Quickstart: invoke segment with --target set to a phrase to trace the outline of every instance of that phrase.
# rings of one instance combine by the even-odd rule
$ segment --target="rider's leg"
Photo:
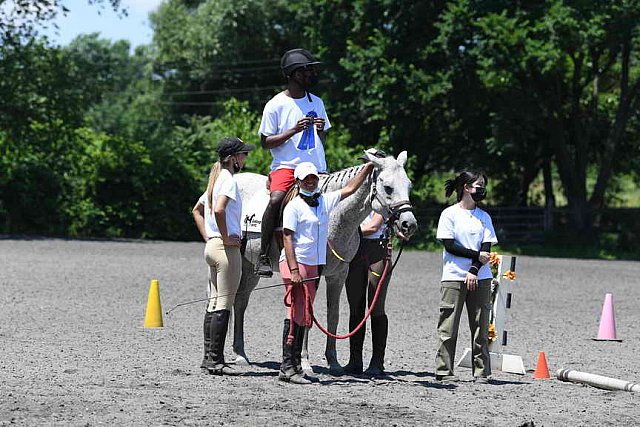
[[[256,268],[257,274],[263,277],[271,277],[273,273],[271,261],[268,255],[273,236],[273,231],[277,224],[280,214],[280,209],[286,193],[285,191],[277,190],[271,192],[270,199],[263,215],[261,227],[261,245],[260,256]]]
[[[269,175],[269,181],[270,199],[263,216],[261,227],[261,247],[260,256],[256,266],[256,273],[261,276],[266,277],[271,277],[273,273],[273,269],[269,255],[269,251],[274,229],[278,223],[282,202],[287,192],[295,184],[294,169],[283,168],[272,171]]]

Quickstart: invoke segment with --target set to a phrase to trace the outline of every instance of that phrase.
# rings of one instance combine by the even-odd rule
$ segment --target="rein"
[[[313,307],[310,305],[311,316],[316,326],[326,335],[335,339],[345,339],[351,337],[361,329],[366,322],[366,321],[370,316],[375,306],[381,290],[384,285],[385,280],[389,272],[390,272],[389,267],[391,260],[392,244],[389,242],[387,246],[387,250],[385,256],[385,265],[379,281],[372,301],[364,317],[354,330],[344,335],[337,335],[330,332],[319,323],[313,312]]]

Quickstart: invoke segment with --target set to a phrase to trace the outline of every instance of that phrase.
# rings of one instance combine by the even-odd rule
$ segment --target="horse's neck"
[[[360,170],[364,168],[364,165],[360,165],[341,170],[330,174],[331,175],[322,175],[321,180],[320,186],[324,192],[329,192],[339,190],[343,188],[357,175]]]
[[[329,232],[333,240],[339,240],[340,236],[348,237],[357,231],[357,228],[364,219],[368,216],[371,211],[371,201],[369,195],[371,191],[372,179],[370,174],[357,191],[352,195],[341,202],[332,214],[332,219]],[[329,175],[321,184],[324,192],[336,191],[343,188],[352,180],[365,165],[361,165],[343,170]]]

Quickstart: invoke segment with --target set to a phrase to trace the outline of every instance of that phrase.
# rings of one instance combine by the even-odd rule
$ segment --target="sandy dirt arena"
[[[640,263],[519,257],[512,307],[506,324],[509,331],[508,353],[522,356],[529,373],[523,377],[494,371],[494,384],[474,384],[469,369],[459,368],[460,383],[440,384],[433,378],[441,254],[406,251],[393,275],[387,301],[390,328],[385,365],[390,379],[372,381],[356,377],[328,375],[324,361],[324,336],[315,327],[310,334],[310,360],[321,382],[305,387],[278,382],[277,371],[281,358],[281,334],[284,312],[281,287],[254,292],[247,312],[246,349],[252,364],[241,377],[209,376],[201,373],[203,302],[179,308],[164,317],[164,328],[142,328],[150,280],[159,279],[163,313],[178,303],[206,297],[206,271],[201,243],[121,241],[80,241],[53,239],[0,239],[0,425],[403,425],[478,425],[517,426],[532,420],[537,425],[639,425],[639,393],[607,391],[587,386],[532,378],[539,351],[545,351],[552,376],[558,368],[570,368],[640,383],[637,361],[640,353]],[[593,342],[606,292],[613,292],[619,342]],[[457,353],[460,357],[470,338],[464,312]],[[314,308],[322,323],[326,322],[325,296],[322,287]],[[344,291],[339,331],[344,334],[349,320]],[[348,361],[348,341],[337,343],[341,364]],[[369,331],[365,345],[365,368],[371,351]],[[276,277],[257,286],[278,283]]]

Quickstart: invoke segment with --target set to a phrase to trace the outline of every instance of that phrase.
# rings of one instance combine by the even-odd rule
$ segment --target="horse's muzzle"
[[[398,219],[395,224],[398,230],[405,238],[409,238],[416,232],[418,227],[416,218],[411,211],[407,211],[400,214]]]

